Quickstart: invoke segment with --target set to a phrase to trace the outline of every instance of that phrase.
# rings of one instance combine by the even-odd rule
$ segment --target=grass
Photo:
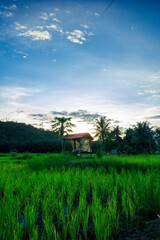
[[[68,154],[15,154],[2,154],[0,157],[0,214],[1,218],[0,225],[0,239],[66,239],[108,239],[115,236],[121,240],[122,232],[145,226],[146,222],[156,219],[160,212],[160,155],[126,156],[105,156],[100,159],[95,156],[89,159],[83,158],[78,158]]]

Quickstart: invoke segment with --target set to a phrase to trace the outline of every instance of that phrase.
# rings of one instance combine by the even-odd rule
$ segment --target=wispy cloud
[[[58,32],[63,33],[63,32],[62,28],[54,24],[49,24],[51,25],[47,25],[46,28],[57,31]]]
[[[23,30],[27,29],[27,27],[20,24],[16,22],[15,25],[16,25],[15,29],[18,30]]]
[[[17,100],[21,98],[22,97],[30,96],[37,92],[39,92],[39,90],[35,89],[35,90],[22,87],[1,87],[0,90],[0,98],[10,100]]]
[[[57,25],[53,24],[45,26],[49,29],[52,29],[57,30],[58,26],[57,28]]]
[[[12,17],[14,12],[17,8],[18,7],[14,4],[10,6],[0,6],[5,10],[0,11],[0,15],[2,15],[6,17]]]
[[[59,111],[55,111],[49,112],[52,114],[58,116],[56,115],[64,116],[73,117],[73,118],[81,120],[85,122],[90,123],[97,118],[99,118],[101,115],[97,113],[91,113],[85,110],[77,110],[79,111],[69,112],[65,111],[57,112]]]
[[[160,92],[156,90],[145,90],[144,92],[148,94],[154,94]]]
[[[17,6],[14,4],[8,7],[6,5],[4,8],[8,10],[13,10],[17,9]]]
[[[44,20],[49,20],[49,18],[50,18],[56,15],[57,14],[53,13],[52,12],[47,14],[46,12],[43,12],[41,16],[39,17]]]
[[[48,20],[49,18],[48,14],[44,12],[40,17],[40,18],[44,20]]]
[[[97,17],[99,17],[101,15],[98,13],[96,11],[94,15]]]
[[[64,116],[68,115],[68,112],[66,111],[51,111],[50,113],[54,115],[60,115]]]
[[[59,23],[61,23],[61,21],[56,18],[54,18],[53,21],[55,21]]]
[[[34,31],[29,30],[29,31],[23,33],[19,33],[18,36],[30,37],[32,41],[33,40],[50,40],[51,38],[51,36],[49,32],[47,31],[38,31],[34,30]]]
[[[144,118],[149,120],[150,118],[150,120],[155,119],[160,119],[160,115],[153,115],[155,116],[151,116]]]
[[[41,30],[45,27],[41,26],[36,26],[37,29],[41,29]]]
[[[68,37],[66,38],[72,42],[80,44],[83,44],[83,41],[86,41],[86,38],[84,36],[84,32],[80,30],[75,30],[72,32],[66,32],[66,34],[68,34]]]
[[[13,13],[12,12],[0,11],[0,15],[2,15],[6,17],[12,17],[13,15]]]
[[[89,26],[85,24],[81,24],[79,25],[87,29],[88,27],[89,29]]]

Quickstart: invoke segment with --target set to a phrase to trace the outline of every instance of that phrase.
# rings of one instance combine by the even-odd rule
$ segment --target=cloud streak
[[[97,117],[98,119],[101,115],[97,113],[89,113],[88,111],[84,110],[80,110],[72,112],[62,111],[63,112],[52,111],[51,114],[56,115],[64,116],[68,117],[72,117],[76,119],[79,119],[88,123],[89,123],[96,119]]]
[[[14,101],[20,99],[20,98],[30,96],[34,94],[35,93],[39,92],[39,90],[34,90],[22,87],[1,87],[0,90],[0,98],[3,99],[12,100]]]
[[[18,36],[30,37],[32,41],[33,39],[33,41],[40,40],[50,40],[51,38],[51,34],[47,31],[39,31],[33,30],[35,31],[28,30],[30,31],[27,31],[23,33],[19,33]]]

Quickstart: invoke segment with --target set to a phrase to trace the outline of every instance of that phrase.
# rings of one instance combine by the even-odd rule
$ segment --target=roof
[[[78,139],[82,138],[91,139],[93,140],[92,136],[88,133],[79,133],[75,134],[72,134],[63,136],[62,138],[63,140],[74,139]]]

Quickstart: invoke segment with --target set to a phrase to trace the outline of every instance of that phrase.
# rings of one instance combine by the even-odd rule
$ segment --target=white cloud
[[[54,18],[53,21],[55,21],[59,23],[62,22],[60,21],[56,18]]]
[[[23,57],[24,59],[28,57],[26,56],[25,54]]]
[[[20,24],[16,22],[16,24],[15,22],[16,26],[15,29],[18,30],[28,29],[27,28],[27,27]]]
[[[45,26],[49,29],[52,29],[57,30],[58,26],[54,24],[50,24],[52,25]]]
[[[100,14],[96,12],[94,15],[97,17],[101,16],[100,15]]]
[[[21,87],[1,87],[0,90],[0,98],[11,100],[17,100],[21,98],[22,97],[30,96],[34,94],[35,93],[39,92],[40,91],[36,89],[36,90],[29,89]]]
[[[56,62],[56,59],[51,60],[54,62]]]
[[[13,15],[14,14],[10,12],[6,12],[3,14],[7,17],[12,17]]]
[[[158,93],[160,91],[154,90],[145,90],[145,93],[151,94]]]
[[[8,7],[5,6],[4,8],[8,10],[13,10],[17,9],[17,6],[14,4]]]
[[[50,40],[51,38],[51,36],[49,32],[47,31],[34,31],[36,30],[32,31],[31,30],[27,31],[28,32],[18,34],[18,36],[31,37],[32,40]]]
[[[44,20],[48,20],[48,16],[47,13],[44,12],[40,17],[40,18]]]
[[[56,8],[55,7],[54,11],[60,11],[60,9]]]
[[[158,76],[152,76],[150,77],[152,80],[156,80],[160,79],[160,77]]]
[[[63,32],[62,28],[54,24],[53,24],[46,26],[46,28],[51,29],[57,31],[61,33],[63,33]]]
[[[70,10],[66,10],[66,13],[69,14],[70,14]]]
[[[53,13],[52,12],[47,14],[46,12],[43,12],[41,16],[39,17],[44,20],[49,20],[49,18],[50,18],[56,15],[57,14]]]
[[[68,36],[67,39],[69,39],[71,42],[76,43],[83,44],[83,42],[71,36]]]
[[[93,36],[95,34],[91,32],[90,33],[89,31],[88,36]]]
[[[152,98],[160,98],[160,95],[152,95]]]
[[[89,26],[84,24],[81,24],[79,25],[87,29],[88,27],[89,29]]]
[[[137,94],[141,96],[142,95],[144,95],[144,93],[140,92]]]
[[[151,86],[148,85],[144,85],[140,86],[140,88],[147,88]]]
[[[37,29],[43,29],[45,27],[41,26],[36,26]]]
[[[52,17],[56,15],[55,13],[49,13],[49,16]]]
[[[70,32],[66,32],[67,35],[70,35],[66,38],[68,39],[72,42],[76,43],[83,44],[83,41],[86,41],[86,38],[84,38],[84,32],[80,30],[73,30],[75,31],[68,33]]]

